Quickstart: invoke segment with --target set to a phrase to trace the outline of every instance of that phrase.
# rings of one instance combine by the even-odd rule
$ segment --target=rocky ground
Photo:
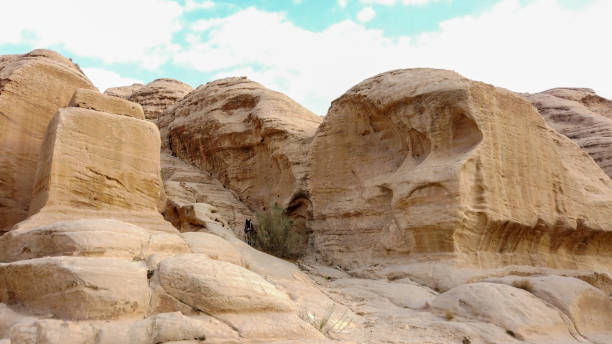
[[[318,117],[289,98],[245,78],[220,79],[194,89],[176,80],[158,79],[149,84],[111,88],[101,95],[75,63],[52,51],[37,50],[24,55],[0,56],[0,231],[0,344],[209,343],[612,343],[612,189],[609,168],[608,123],[612,115],[611,102],[586,89],[556,89],[532,95],[520,95],[443,70],[419,69],[390,71],[363,81],[334,101],[326,117]],[[295,227],[310,238],[302,258],[290,262],[259,251],[243,242],[243,221],[276,202],[286,207]]]

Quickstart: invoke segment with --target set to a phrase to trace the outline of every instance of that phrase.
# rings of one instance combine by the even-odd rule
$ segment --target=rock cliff
[[[612,101],[600,97],[589,89],[558,88],[535,94],[524,94],[523,96],[533,103],[549,125],[555,130],[571,139],[590,155],[607,174],[612,178]]]
[[[303,223],[308,216],[310,206],[307,197],[309,188],[308,161],[307,157],[310,141],[322,119],[282,94],[269,90],[257,83],[244,78],[229,78],[219,80],[203,85],[170,108],[159,118],[158,123],[162,137],[162,146],[169,148],[173,154],[205,171],[211,172],[223,185],[234,192],[240,200],[254,210],[260,210],[277,203],[289,207],[296,221]]]
[[[42,140],[49,122],[59,108],[68,104],[77,88],[95,89],[90,81],[72,61],[53,51],[39,49],[23,55],[6,55],[0,57],[0,231],[8,230],[11,226],[27,217],[34,179]]]
[[[568,139],[550,128],[529,102],[508,91],[466,79],[451,71],[424,69],[390,71],[363,81],[334,101],[312,144],[311,196],[314,219],[312,226],[317,246],[329,260],[350,265],[378,262],[402,262],[408,258],[450,256],[466,264],[491,267],[500,264],[522,264],[572,268],[608,268],[612,262],[609,253],[612,248],[612,182],[590,157]]]
[[[130,86],[126,86],[110,88],[105,91],[105,94],[123,98],[139,104],[143,107],[146,118],[152,120],[156,120],[166,108],[175,103],[194,89],[189,85],[177,80],[166,78],[162,78],[152,81],[146,85],[138,84],[134,84]]]

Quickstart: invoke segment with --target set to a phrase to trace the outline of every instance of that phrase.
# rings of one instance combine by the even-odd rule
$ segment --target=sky
[[[612,0],[264,0],[242,1],[207,0],[23,0],[15,1],[1,0],[0,5],[0,54],[21,54],[37,48],[53,49],[74,60],[101,91],[109,87],[146,83],[161,77],[178,79],[194,87],[223,77],[246,76],[270,88],[284,93],[319,115],[325,115],[332,101],[354,85],[369,77],[393,69],[423,67],[451,69],[467,77],[519,92],[537,92],[556,87],[589,87],[608,99],[612,97]]]

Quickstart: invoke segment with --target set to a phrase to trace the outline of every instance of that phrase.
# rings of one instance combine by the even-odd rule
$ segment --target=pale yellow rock
[[[301,319],[294,314],[266,312],[251,313],[245,312],[239,313],[224,313],[217,316],[233,328],[237,329],[238,333],[243,337],[269,341],[280,340],[289,340],[324,339],[324,335],[312,326]]]
[[[8,262],[48,256],[102,256],[142,260],[154,253],[168,255],[191,252],[185,241],[176,235],[164,233],[152,233],[144,229],[129,223],[110,219],[83,219],[78,220],[53,223],[51,225],[28,229],[13,230],[0,237],[0,262]]]
[[[27,218],[41,145],[48,123],[59,108],[67,105],[77,88],[96,89],[77,66],[70,60],[53,51],[40,49],[24,55],[8,55],[0,56],[0,231],[7,231],[12,225]]]
[[[489,282],[499,282],[523,289],[556,307],[568,316],[580,334],[595,343],[605,343],[612,342],[612,299],[601,291],[585,282],[574,278],[550,275],[548,276],[536,276],[526,277],[510,276],[500,279],[490,279]]]
[[[208,83],[199,87],[167,110],[158,119],[162,140],[162,146],[168,148],[178,157],[193,164],[202,170],[210,172],[226,187],[233,191],[239,199],[252,209],[260,210],[277,202],[283,206],[289,206],[290,213],[299,227],[305,227],[305,222],[310,215],[310,203],[306,200],[309,182],[307,153],[310,141],[322,119],[284,95],[270,90],[257,83],[244,78],[227,78]]]
[[[161,78],[153,81],[141,87],[136,88],[132,88],[133,92],[129,96],[128,100],[141,104],[144,110],[145,115],[147,119],[155,120],[171,105],[175,103],[193,90],[192,86],[177,80],[166,78]]]
[[[239,266],[226,262],[210,259],[206,255],[196,254],[188,254],[167,258],[159,263],[160,284],[168,293],[183,302],[209,314],[228,313],[241,313],[259,311],[282,311],[289,312],[294,310],[295,306],[288,297],[260,276]]]
[[[581,268],[607,271],[612,262],[612,181],[589,156],[568,139],[552,130],[529,102],[511,92],[482,83],[471,81],[451,71],[427,69],[411,69],[387,72],[363,81],[334,101],[312,144],[311,198],[313,205],[312,229],[316,248],[329,260],[351,266],[367,263],[399,263],[411,258],[435,259],[455,258],[458,263],[493,268],[505,264],[539,265],[560,268]]]
[[[138,83],[134,83],[133,85],[127,86],[114,87],[106,89],[104,92],[104,94],[111,96],[119,97],[124,99],[129,100],[129,97],[137,90],[145,86],[143,85],[145,84]]]
[[[211,231],[212,221],[222,226],[228,226],[229,230],[238,235],[243,234],[245,219],[255,217],[250,210],[230,191],[224,188],[222,184],[213,176],[165,152],[161,152],[161,161],[162,175],[167,201],[163,214],[165,218],[181,231],[195,231],[200,230]],[[208,204],[212,214],[208,214],[207,219],[203,221],[191,216],[186,216],[195,203]]]
[[[123,115],[140,119],[144,119],[144,113],[140,104],[128,101],[118,97],[102,94],[94,90],[84,89],[77,89],[74,94],[68,106],[71,107],[77,107],[115,114]]]
[[[55,222],[85,218],[111,218],[131,223],[152,231],[176,232],[170,223],[166,222],[159,213],[157,207],[161,191],[158,130],[152,123],[124,116],[119,116],[97,111],[72,107],[60,109],[49,126],[45,137],[30,209],[31,217],[17,226],[17,228],[32,228],[51,224]]]
[[[0,264],[0,302],[25,307],[30,311],[39,314],[50,313],[59,318],[76,320],[99,319],[144,318],[149,299],[149,287],[147,281],[147,271],[144,264],[115,258],[59,257],[47,257],[26,260],[17,262]]]
[[[37,318],[19,313],[4,304],[0,303],[0,339],[9,337],[9,333],[11,328],[16,325],[20,323],[29,323],[37,320]]]
[[[216,341],[228,343],[238,339],[237,333],[227,326],[209,317],[203,316],[195,318],[187,317],[177,312],[154,315],[145,319],[136,321],[115,321],[111,322],[93,321],[68,321],[49,319],[16,326],[11,330],[11,339],[13,343],[42,344],[84,344],[88,343],[107,344],[129,343],[138,344],[162,343],[175,341],[192,340],[207,342],[212,342]]]
[[[541,93],[524,95],[538,110],[552,128],[571,139],[590,155],[607,174],[612,178],[612,101],[599,97],[594,91],[587,89],[553,89]]]
[[[199,232],[188,232],[181,234],[193,252],[193,253],[204,254],[213,259],[223,261],[244,267],[246,264],[239,251],[228,241],[218,236],[209,233]]]
[[[561,316],[561,312],[524,290],[501,284],[483,282],[463,285],[452,289],[440,295],[430,303],[432,308],[451,321],[456,317],[463,317],[492,323],[509,331],[510,335],[518,339],[536,343],[567,342],[579,343],[579,340],[572,340],[572,334]]]

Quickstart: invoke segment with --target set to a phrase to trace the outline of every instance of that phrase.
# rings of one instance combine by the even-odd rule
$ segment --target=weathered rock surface
[[[612,299],[600,290],[579,279],[552,275],[545,276],[532,276],[528,277],[510,276],[499,279],[492,278],[487,281],[505,283],[525,290],[556,307],[568,317],[579,334],[596,343],[603,343],[612,342]]]
[[[175,229],[161,217],[157,208],[161,190],[158,129],[152,123],[124,116],[120,116],[97,111],[72,107],[59,109],[49,126],[45,138],[29,213],[35,214],[16,228],[32,228],[51,224],[55,222],[85,218],[113,218],[135,224],[149,230],[176,233]]]
[[[607,174],[612,178],[612,101],[600,97],[589,89],[576,89],[563,88],[555,89],[535,94],[523,94],[534,105],[552,128],[571,139],[590,155]]]
[[[129,100],[130,96],[137,90],[145,86],[144,84],[136,83],[133,84],[129,86],[124,86],[109,88],[104,91],[104,94],[111,96],[119,97],[124,99]]]
[[[194,89],[187,84],[177,80],[165,78],[161,78],[153,81],[142,87],[132,87],[132,92],[127,99],[142,105],[145,115],[147,119],[156,119],[171,105],[175,103]],[[106,92],[117,94],[127,95],[128,91],[125,89],[118,90],[110,89]]]
[[[47,257],[26,260],[17,262],[0,264],[0,302],[8,304],[16,304],[38,314],[50,313],[60,318],[77,320],[90,319],[115,319],[144,317],[149,301],[149,290],[146,267],[140,263],[114,258],[58,257]]]
[[[185,241],[176,235],[162,232],[150,232],[132,224],[110,219],[84,219],[72,221],[58,222],[46,226],[29,229],[13,230],[0,237],[0,262],[6,262],[51,256],[86,256],[113,257],[142,260],[154,253],[164,255],[171,255],[192,252]]]
[[[8,55],[0,56],[0,231],[6,231],[13,225],[27,217],[41,144],[47,125],[59,107],[66,106],[77,88],[95,89],[90,81],[72,61],[52,51],[39,49],[23,55]]]
[[[160,280],[162,287],[170,294],[183,302],[209,314],[228,313],[242,313],[262,311],[283,311],[287,312],[295,310],[293,305],[289,298],[260,276],[239,266],[225,262],[211,259],[205,255],[195,254],[189,254],[168,258],[162,261],[159,266]]]
[[[102,94],[94,90],[84,89],[77,89],[74,94],[68,105],[70,107],[77,107],[115,114],[123,115],[140,119],[144,119],[144,115],[142,107],[138,104],[118,97]]]
[[[558,340],[565,342],[573,337],[566,323],[558,310],[551,306],[546,304],[536,297],[524,290],[501,284],[489,283],[474,283],[460,286],[438,296],[431,304],[432,308],[442,314],[448,319],[463,316],[494,324],[503,328],[512,336],[520,340],[539,343],[549,343]],[[581,341],[577,339],[572,342],[578,343]]]
[[[389,71],[364,81],[334,101],[312,144],[311,196],[314,220],[312,226],[316,246],[327,259],[349,265],[379,262],[405,262],[408,255],[453,256],[463,263],[490,267],[502,264],[522,264],[568,268],[607,269],[612,263],[612,182],[590,157],[568,139],[549,128],[533,106],[521,97],[502,89],[466,79],[451,71],[424,69]]]
[[[167,202],[163,213],[165,218],[181,231],[211,230],[211,226],[218,225],[224,227],[236,234],[242,234],[246,218],[253,218],[252,212],[230,191],[224,188],[222,184],[209,173],[201,170],[177,158],[170,155],[166,152],[161,152],[161,166]]]
[[[239,251],[228,241],[216,235],[202,232],[189,232],[181,234],[191,249],[193,253],[204,254],[213,259],[223,261],[244,267],[246,264]]]
[[[162,146],[168,147],[176,156],[212,174],[252,209],[262,209],[276,202],[288,207],[297,223],[308,216],[310,206],[307,195],[309,180],[307,154],[310,141],[320,122],[320,118],[282,94],[269,90],[259,84],[244,78],[228,78],[215,81],[199,87],[166,111],[158,120],[162,139]]]

